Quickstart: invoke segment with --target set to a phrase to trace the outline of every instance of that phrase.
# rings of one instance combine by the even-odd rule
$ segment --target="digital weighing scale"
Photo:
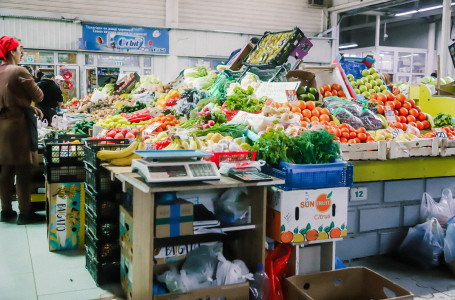
[[[215,180],[220,180],[220,174],[215,163],[203,160],[202,158],[214,155],[200,150],[154,150],[152,151],[133,151],[143,158],[132,161],[132,171],[139,174],[149,183],[187,182]]]

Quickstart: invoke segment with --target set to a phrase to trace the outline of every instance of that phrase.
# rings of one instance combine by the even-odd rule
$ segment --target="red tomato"
[[[407,118],[404,116],[397,116],[397,121],[399,117],[399,122],[403,123],[407,123]]]
[[[379,101],[383,102],[387,101],[387,98],[384,94],[380,93],[382,94],[378,94],[377,99]]]
[[[409,99],[406,101],[410,103],[412,107],[415,107],[415,101],[413,99]]]
[[[403,104],[399,101],[395,99],[394,101],[395,105],[396,110],[397,109],[400,109],[402,105]]]
[[[357,133],[355,132],[350,132],[349,135],[350,138],[353,139],[357,137]]]
[[[391,93],[389,93],[385,96],[387,96],[387,100],[389,101],[393,101],[395,98],[395,96]]]
[[[392,101],[386,101],[385,105],[391,107],[389,108],[394,109],[395,107],[395,103]]]
[[[396,122],[392,125],[396,126],[394,127],[398,129],[403,129],[403,127],[402,123]]]
[[[408,114],[408,109],[404,108],[406,107],[401,107],[403,108],[400,108],[400,115],[405,116],[409,115]]]
[[[408,115],[407,118],[408,123],[416,122],[416,120],[415,116],[411,115]]]
[[[339,85],[335,83],[333,85],[332,83],[331,89],[334,90],[339,91],[341,89],[340,85]]]
[[[418,106],[413,107],[418,110],[419,113],[423,112],[422,111],[420,107]]]
[[[407,101],[403,103],[402,106],[403,107],[407,109],[408,110],[410,110],[412,108],[411,104]]]
[[[331,92],[331,96],[338,96],[338,91],[336,90],[331,90],[330,94]]]
[[[336,137],[340,137],[341,136],[341,132],[340,129],[336,128],[333,130],[333,132]]]
[[[405,123],[403,123],[403,130],[407,130],[408,125]]]
[[[358,138],[356,138],[354,139],[356,143],[361,143],[361,140]]]
[[[368,140],[367,139],[367,135],[364,133],[358,133],[358,138],[362,141]]]
[[[346,138],[342,137],[340,139],[341,144],[342,143],[347,143],[348,141]]]
[[[349,139],[348,142],[348,144],[354,144],[357,142],[353,139]]]
[[[424,120],[423,122],[422,120],[423,129],[428,129],[430,127],[430,123],[428,121]]]
[[[418,121],[416,123],[416,127],[420,130],[424,129],[423,128],[423,126],[422,122]]]
[[[366,133],[366,129],[363,127],[361,127],[357,129],[356,132],[359,133]]]
[[[372,93],[374,94],[371,94],[369,100],[377,100],[378,96],[376,93]]]
[[[342,90],[339,90],[337,93],[338,97],[342,98],[346,96]]]
[[[426,115],[424,113],[420,112],[418,116],[418,119],[421,121],[425,121],[426,119]]]
[[[341,136],[346,139],[349,139],[350,137],[350,136],[349,132],[341,132]]]
[[[332,96],[332,93],[330,91],[326,91],[324,94],[324,97],[328,97]]]
[[[397,93],[396,100],[397,100],[403,103],[404,102],[406,101],[406,96],[403,94],[399,93],[398,95]]]

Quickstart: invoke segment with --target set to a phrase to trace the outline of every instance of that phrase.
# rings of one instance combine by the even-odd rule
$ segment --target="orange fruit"
[[[295,113],[300,115],[301,113],[301,109],[299,107],[295,106],[291,109],[291,112]]]
[[[306,237],[307,241],[312,241],[317,240],[319,234],[317,230],[311,229],[313,230],[309,230],[306,234]]]
[[[403,103],[404,102],[406,101],[406,96],[403,94],[399,93],[398,95],[397,93],[396,100],[397,100]]]
[[[330,115],[330,113],[328,109],[326,108],[322,108],[320,112],[321,114]]]
[[[329,122],[330,120],[330,119],[329,115],[323,114],[322,113],[319,117],[320,122],[321,121],[325,121]]]
[[[339,84],[334,83],[333,85],[332,83],[331,89],[334,90],[339,91],[341,88]]]
[[[319,123],[319,117],[317,116],[312,116],[310,120],[312,122],[310,123],[316,124],[316,122]]]
[[[310,110],[308,109],[304,109],[302,112],[303,117],[311,118],[312,115]]]
[[[329,91],[327,91],[324,93],[324,97],[337,96],[335,95],[331,95],[333,94]]]
[[[314,109],[315,110],[312,110],[311,114],[312,112],[312,116],[314,116],[319,117],[320,113],[318,110]]]
[[[419,113],[416,109],[412,108],[409,110],[409,114],[417,118],[419,115]]]
[[[416,117],[413,115],[408,115],[407,118],[407,122],[409,123],[416,122]]]
[[[300,110],[302,110],[306,109],[306,105],[304,101],[302,100],[298,100],[295,105],[296,106],[300,108]]]
[[[325,92],[330,92],[331,90],[331,86],[329,84],[325,84],[324,83],[323,88]]]
[[[385,96],[387,96],[387,100],[390,101],[394,101],[395,97],[392,93],[389,93]]]
[[[289,243],[291,242],[293,238],[293,234],[291,232],[287,231],[288,232],[283,232],[281,235],[281,242],[285,243]]]
[[[306,104],[306,108],[310,110],[314,110],[316,106],[314,102],[310,100],[311,101],[307,101]]]
[[[337,93],[338,97],[342,98],[346,96],[342,90],[339,90]]]
[[[330,238],[339,238],[341,235],[341,230],[338,228],[333,228],[330,232]]]

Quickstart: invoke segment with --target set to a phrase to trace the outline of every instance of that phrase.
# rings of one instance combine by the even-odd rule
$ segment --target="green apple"
[[[363,92],[362,94],[365,98],[369,99],[370,95],[370,93],[368,92]]]
[[[370,83],[366,83],[365,86],[367,89],[368,90],[372,89],[372,85]]]
[[[383,83],[381,79],[377,79],[374,81],[378,84],[377,85],[381,86],[379,85],[383,85]]]
[[[352,74],[348,74],[347,77],[349,81],[354,81],[355,79],[353,75]]]
[[[363,77],[362,80],[365,85],[369,80],[365,77]]]
[[[378,73],[374,73],[373,75],[372,73],[373,78],[378,79],[380,78],[380,75]]]
[[[357,83],[354,81],[350,81],[351,86],[355,88],[357,87]]]
[[[380,87],[376,85],[375,87],[374,85],[374,90],[379,93],[381,91]]]
[[[359,87],[359,90],[362,92],[367,92],[368,89],[367,88],[365,85],[363,85]]]
[[[387,90],[387,87],[385,85],[381,84],[380,87],[381,90]]]
[[[354,91],[356,94],[360,94],[360,90],[356,88],[355,87]]]
[[[356,82],[358,87],[364,84],[363,80],[362,79],[358,79]]]
[[[377,85],[377,82],[374,80],[372,80],[369,82],[373,87]]]
[[[370,74],[368,70],[369,69],[365,69],[362,71],[362,75],[365,76],[369,75]]]
[[[374,94],[377,93],[375,89],[370,89],[369,92],[370,94]]]
[[[369,74],[375,74],[376,72],[377,71],[373,68],[370,68],[369,70]]]
[[[372,81],[374,78],[370,75],[366,76],[366,77],[368,81]]]

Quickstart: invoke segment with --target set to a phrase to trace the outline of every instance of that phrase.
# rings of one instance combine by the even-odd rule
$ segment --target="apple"
[[[377,85],[377,82],[374,80],[372,80],[369,82],[372,86],[373,87]]]
[[[121,133],[117,133],[114,138],[115,139],[124,139],[125,138],[123,134]]]
[[[367,88],[365,85],[363,85],[359,87],[359,90],[362,92],[367,92],[368,89]]]
[[[355,87],[354,91],[356,94],[360,94],[360,90],[356,88]]]
[[[372,81],[374,78],[370,75],[366,76],[366,77],[368,81]]]
[[[380,78],[380,75],[378,73],[374,73],[373,75],[372,73],[373,78],[378,79]]]
[[[125,134],[125,138],[128,139],[135,139],[135,135],[133,133],[129,132]]]
[[[374,89],[370,89],[368,92],[371,94],[375,94],[376,92],[376,90]]]
[[[369,70],[369,74],[371,74],[371,75],[376,73],[376,70],[374,68],[370,68]]]
[[[370,97],[370,93],[368,92],[363,92],[362,95],[366,98],[368,99]]]
[[[138,136],[137,135],[139,131],[139,130],[135,128],[130,131],[133,135],[134,133],[134,136]]]
[[[370,83],[366,83],[365,86],[367,90],[368,90],[372,89],[372,85]]]
[[[351,86],[353,87],[357,87],[357,83],[354,81],[350,81]]]
[[[352,74],[348,74],[347,77],[349,81],[354,81],[355,79],[353,75]]]
[[[378,94],[381,90],[380,87],[376,85],[375,87],[374,85],[374,89]]]
[[[370,74],[368,70],[369,69],[366,69],[362,70],[362,75],[364,76],[368,76]]]
[[[123,128],[121,131],[121,132],[125,137],[126,135],[129,131],[127,128]]]
[[[381,90],[387,90],[387,87],[385,85],[381,84],[380,87]]]
[[[106,135],[106,137],[113,138],[115,137],[116,133],[114,130],[110,130]]]
[[[376,84],[380,86],[381,85],[383,84],[381,79],[375,79]]]
[[[358,79],[356,82],[358,87],[364,84],[362,79]]]

